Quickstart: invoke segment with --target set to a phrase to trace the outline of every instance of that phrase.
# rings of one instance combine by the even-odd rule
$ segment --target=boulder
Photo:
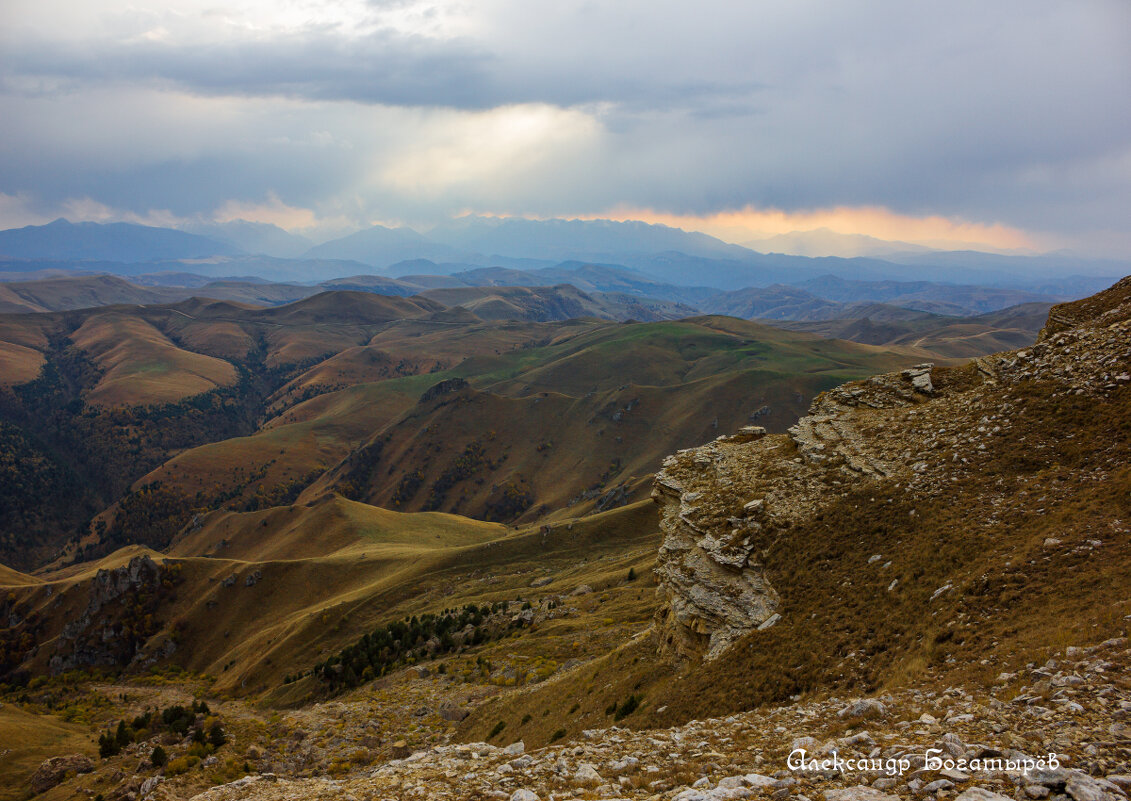
[[[884,793],[874,788],[862,785],[858,785],[853,787],[829,790],[824,793],[825,801],[899,801],[898,796]]]
[[[838,717],[842,719],[855,718],[872,719],[884,717],[887,713],[886,707],[879,701],[875,699],[860,699],[842,708],[838,713]]]
[[[747,787],[755,789],[778,787],[777,780],[767,776],[755,773],[745,774],[742,778]]]
[[[81,754],[71,754],[46,759],[36,770],[29,781],[33,794],[40,794],[57,785],[69,776],[90,772],[95,768],[91,758]]]
[[[445,706],[440,708],[439,713],[440,717],[445,720],[451,722],[459,722],[465,719],[470,714],[468,709],[456,706]]]
[[[577,769],[572,778],[572,784],[579,786],[594,787],[603,783],[604,780],[593,766],[587,763],[582,763]]]
[[[1076,801],[1119,801],[1122,797],[1122,790],[1112,783],[1097,779],[1074,770],[1065,785],[1065,792]]]
[[[1009,797],[990,791],[980,787],[972,787],[965,790],[957,797],[956,801],[1013,801]]]

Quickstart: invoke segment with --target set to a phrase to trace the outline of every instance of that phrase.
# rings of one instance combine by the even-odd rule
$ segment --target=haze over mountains
[[[451,221],[422,234],[407,228],[373,227],[317,245],[270,225],[239,221],[188,226],[186,231],[126,224],[56,223],[0,232],[0,312],[58,311],[110,304],[171,303],[197,296],[260,305],[286,304],[329,290],[351,290],[405,297],[419,295],[485,320],[551,321],[582,317],[619,321],[676,319],[707,313],[762,320],[868,344],[921,347],[943,356],[975,356],[1031,340],[1040,326],[1041,314],[1055,302],[1073,299],[1108,285],[1121,264],[1068,257],[932,252],[920,248],[879,259],[790,256],[758,253],[700,233],[635,222],[467,217]],[[1014,306],[1029,309],[999,317],[984,317]]]
[[[1061,255],[1009,256],[972,252],[913,252],[889,254],[885,259],[795,256],[757,252],[704,234],[640,222],[469,217],[452,220],[422,234],[408,228],[373,227],[308,248],[306,241],[274,226],[237,221],[224,224],[190,225],[183,231],[121,223],[70,223],[61,219],[47,225],[0,231],[0,255],[8,272],[62,267],[66,262],[85,262],[96,270],[128,275],[169,270],[214,276],[253,275],[270,280],[322,281],[372,271],[391,276],[409,272],[396,267],[402,262],[416,262],[416,273],[448,274],[478,267],[533,269],[570,261],[616,264],[668,283],[731,289],[810,279],[829,274],[855,280],[913,280],[929,273],[934,281],[1050,291],[1081,295],[1093,292],[1124,272],[1126,264]],[[195,269],[184,269],[184,262],[196,262]]]

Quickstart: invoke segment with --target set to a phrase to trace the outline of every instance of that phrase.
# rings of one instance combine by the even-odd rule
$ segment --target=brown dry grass
[[[233,365],[220,359],[184,350],[176,346],[161,332],[145,321],[124,313],[106,312],[90,316],[71,336],[72,341],[87,354],[104,373],[86,399],[89,404],[107,406],[167,403],[235,383],[238,375]]]
[[[25,346],[13,343],[0,341],[0,385],[6,385],[10,386],[22,384],[34,380],[38,375],[45,362],[45,358],[42,352]]]
[[[86,726],[65,722],[54,716],[29,713],[12,704],[4,704],[0,709],[0,777],[0,798],[4,801],[27,798],[30,792],[26,783],[37,767],[48,758],[64,754],[81,753],[96,759],[97,750]]]

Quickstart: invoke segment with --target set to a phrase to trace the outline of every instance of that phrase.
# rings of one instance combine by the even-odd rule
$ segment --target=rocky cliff
[[[805,537],[818,536],[816,524],[832,506],[873,486],[884,488],[880,503],[891,503],[892,495],[923,499],[924,503],[974,503],[969,485],[985,487],[976,499],[979,510],[989,500],[991,511],[968,521],[971,531],[999,523],[992,507],[1006,501],[1006,487],[1026,498],[1038,490],[1046,495],[1030,507],[1038,514],[1071,487],[1109,477],[1127,455],[1124,441],[1116,434],[1105,449],[1089,454],[1087,464],[1071,465],[1060,455],[1068,441],[1086,442],[1106,419],[1125,423],[1126,388],[1131,378],[1131,281],[1130,277],[1091,299],[1055,307],[1038,342],[1032,347],[985,357],[959,368],[938,368],[928,364],[847,384],[817,396],[806,416],[785,434],[769,436],[754,426],[667,458],[655,480],[653,497],[660,506],[664,539],[656,569],[662,605],[657,617],[662,650],[682,657],[716,659],[744,634],[780,623],[791,591],[763,567],[767,554],[796,548]],[[917,510],[913,507],[895,536],[915,538]],[[863,554],[869,568],[886,569],[891,565],[890,555]],[[886,592],[898,593],[900,580],[894,571]],[[1048,468],[1064,467],[1063,475],[1049,476]]]
[[[162,622],[155,617],[158,609],[177,581],[180,569],[175,565],[159,565],[146,554],[132,557],[127,564],[111,569],[100,569],[89,583],[87,604],[80,616],[67,621],[54,644],[54,652],[49,661],[50,672],[54,674],[78,668],[99,667],[122,667],[136,660],[148,639],[162,628]],[[166,640],[161,645],[163,657],[171,654],[175,647],[172,641]]]

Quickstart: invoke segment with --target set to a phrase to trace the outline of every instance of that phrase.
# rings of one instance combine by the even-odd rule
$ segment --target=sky
[[[1131,257],[1131,4],[1123,0],[948,2],[577,0],[494,0],[446,2],[407,0],[134,0],[0,0],[0,228],[67,219],[165,224],[250,218],[322,238],[372,224],[427,226],[464,214],[635,219],[706,231],[735,243],[816,228],[930,245]]]

